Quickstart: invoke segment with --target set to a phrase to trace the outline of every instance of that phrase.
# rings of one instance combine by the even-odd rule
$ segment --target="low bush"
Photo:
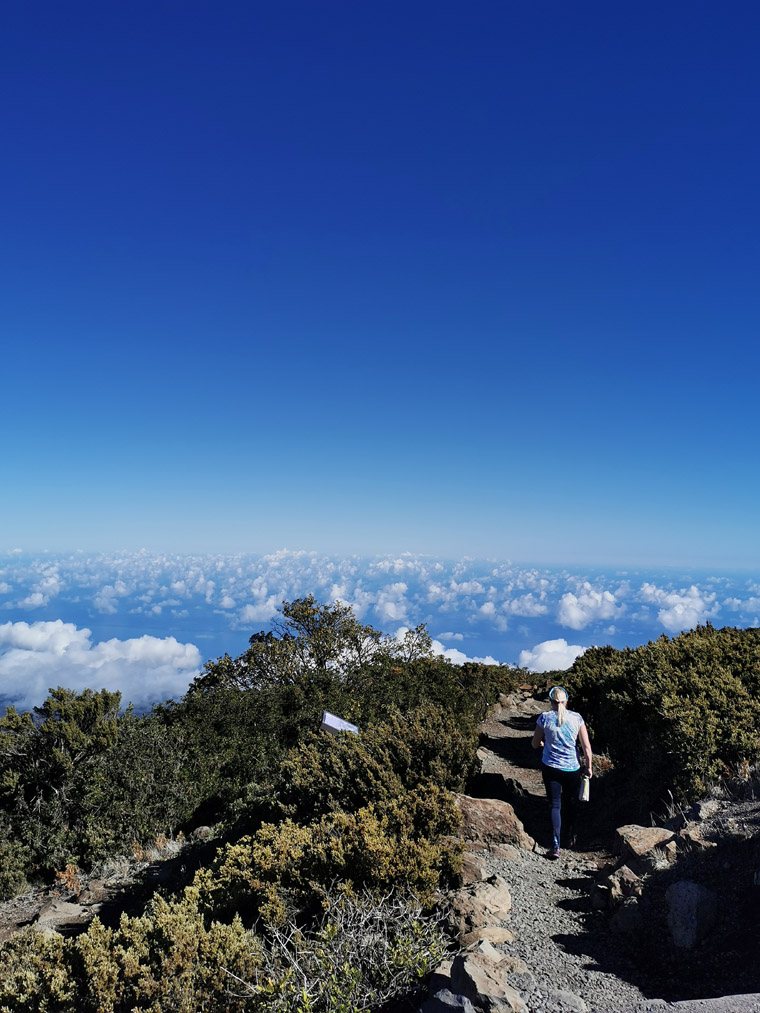
[[[252,998],[232,994],[230,987],[235,979],[254,980],[261,966],[262,948],[260,942],[244,929],[238,918],[229,925],[214,923],[206,926],[198,908],[197,897],[190,889],[180,901],[169,902],[156,896],[143,916],[132,918],[123,915],[118,929],[105,928],[97,919],[77,939],[66,939],[55,933],[47,937],[29,929],[11,939],[3,948],[0,963],[0,1013],[26,1013],[35,1010],[45,1013],[131,1013],[138,1010],[153,1013],[240,1013],[258,1008]]]
[[[422,984],[447,953],[447,941],[439,920],[424,913],[419,903],[395,891],[378,898],[366,892],[354,897],[344,890],[330,890],[325,899],[325,910],[313,930],[305,933],[292,921],[282,929],[272,929],[264,950],[263,967],[256,983],[238,981],[238,994],[256,996],[265,1010],[277,1013],[359,1013],[420,992]]]
[[[304,826],[287,819],[278,824],[264,824],[256,834],[222,848],[214,864],[197,872],[195,882],[206,912],[215,915],[243,910],[252,921],[256,916],[273,925],[283,925],[295,910],[316,910],[330,884],[343,879],[353,888],[387,891],[393,887],[405,888],[429,904],[440,881],[451,881],[461,865],[461,845],[451,837],[459,826],[460,816],[452,795],[432,785],[350,813],[336,811]]]
[[[429,785],[460,792],[476,767],[477,736],[474,723],[456,718],[442,708],[427,704],[405,715],[395,714],[386,721],[370,727],[360,735],[346,734],[335,736],[312,733],[283,760],[276,783],[277,814],[301,821],[339,810],[352,812],[368,804],[385,804],[397,798],[405,791]]]
[[[573,707],[581,711],[588,723],[595,746],[607,751],[630,785],[630,790],[642,812],[657,807],[670,793],[678,801],[688,801],[704,793],[713,782],[760,758],[760,630],[715,629],[708,624],[672,639],[665,636],[636,649],[591,648],[577,660],[567,674],[565,683],[573,694]]]

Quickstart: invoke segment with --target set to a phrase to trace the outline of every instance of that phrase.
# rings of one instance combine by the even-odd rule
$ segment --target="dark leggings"
[[[577,801],[581,777],[581,770],[571,771],[566,771],[551,767],[543,763],[541,767],[543,780],[550,805],[554,842],[558,847],[560,843],[563,809],[564,811],[566,832],[568,841],[573,840]]]

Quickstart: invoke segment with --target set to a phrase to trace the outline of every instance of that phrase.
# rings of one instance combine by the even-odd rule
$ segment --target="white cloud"
[[[618,605],[614,594],[607,590],[603,591],[593,588],[589,582],[584,582],[577,595],[571,592],[565,593],[562,597],[559,604],[558,617],[560,624],[576,630],[583,629],[593,621],[612,619],[620,615],[625,609],[625,605]]]
[[[438,639],[443,641],[444,640],[464,641],[464,635],[460,633],[448,632],[438,633]]]
[[[653,584],[643,583],[640,596],[645,600],[659,606],[657,619],[668,632],[677,633],[691,629],[718,614],[719,606],[716,602],[716,594],[703,592],[693,585],[687,589],[682,589],[678,592],[662,589]]]
[[[249,604],[242,608],[239,614],[239,619],[242,624],[250,622],[269,622],[276,614],[279,602],[274,596],[270,596],[267,600],[253,604]]]
[[[202,660],[196,645],[179,643],[174,637],[160,638],[146,636],[125,640],[114,639],[93,644],[90,630],[57,620],[50,622],[17,622],[0,625],[0,694],[21,709],[28,709],[43,702],[50,688],[60,686],[78,691],[88,688],[121,691],[123,703],[134,702],[136,706],[145,707],[157,701],[182,695],[190,682],[200,671]]]
[[[756,614],[760,612],[760,597],[754,596],[744,600],[737,597],[729,598],[723,601],[722,605],[730,611],[746,614],[751,612]]]
[[[544,591],[537,599],[533,592],[520,596],[505,603],[505,610],[514,615],[526,617],[536,617],[548,613],[548,606],[543,600],[546,596]]]
[[[4,594],[9,593],[11,589],[11,585],[3,581],[0,581],[0,594]]]
[[[122,581],[117,581],[112,584],[108,584],[102,587],[100,591],[93,598],[93,604],[98,611],[104,614],[115,614],[118,610],[116,602],[118,598],[127,596],[129,592],[127,585]]]
[[[407,617],[408,603],[405,596],[409,586],[403,582],[398,582],[391,585],[387,585],[379,592],[375,607],[375,611],[382,622],[390,622],[403,620]]]
[[[564,670],[570,667],[577,658],[585,652],[586,648],[578,645],[569,645],[565,639],[560,638],[543,642],[536,645],[530,650],[524,650],[520,653],[519,665],[532,671],[540,673],[556,670]]]

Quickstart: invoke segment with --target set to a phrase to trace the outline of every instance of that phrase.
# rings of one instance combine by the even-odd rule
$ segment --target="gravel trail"
[[[599,870],[610,860],[602,814],[592,803],[580,807],[578,832],[581,851],[564,851],[556,862],[545,857],[549,842],[549,815],[539,767],[539,754],[529,746],[538,713],[548,709],[547,704],[515,693],[506,705],[491,715],[481,727],[481,773],[477,793],[488,798],[488,787],[512,778],[510,803],[537,844],[535,852],[520,852],[520,860],[514,863],[485,852],[487,874],[498,873],[509,883],[513,901],[509,926],[516,937],[507,952],[524,960],[530,972],[510,976],[510,983],[519,991],[532,1013],[566,1013],[589,1010],[598,1013],[637,1006],[640,1010],[664,1008],[662,1002],[653,1004],[635,981],[641,975],[626,954],[626,944],[609,932],[607,915],[590,909],[590,887]]]

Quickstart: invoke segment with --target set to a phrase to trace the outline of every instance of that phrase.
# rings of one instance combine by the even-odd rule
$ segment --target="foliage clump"
[[[642,810],[658,807],[669,794],[678,801],[689,801],[705,792],[710,784],[737,771],[743,762],[756,762],[760,756],[760,629],[716,629],[709,624],[671,639],[666,636],[635,649],[589,648],[565,675],[565,683],[573,693],[573,703],[588,722],[596,748],[606,751],[626,780]]]

